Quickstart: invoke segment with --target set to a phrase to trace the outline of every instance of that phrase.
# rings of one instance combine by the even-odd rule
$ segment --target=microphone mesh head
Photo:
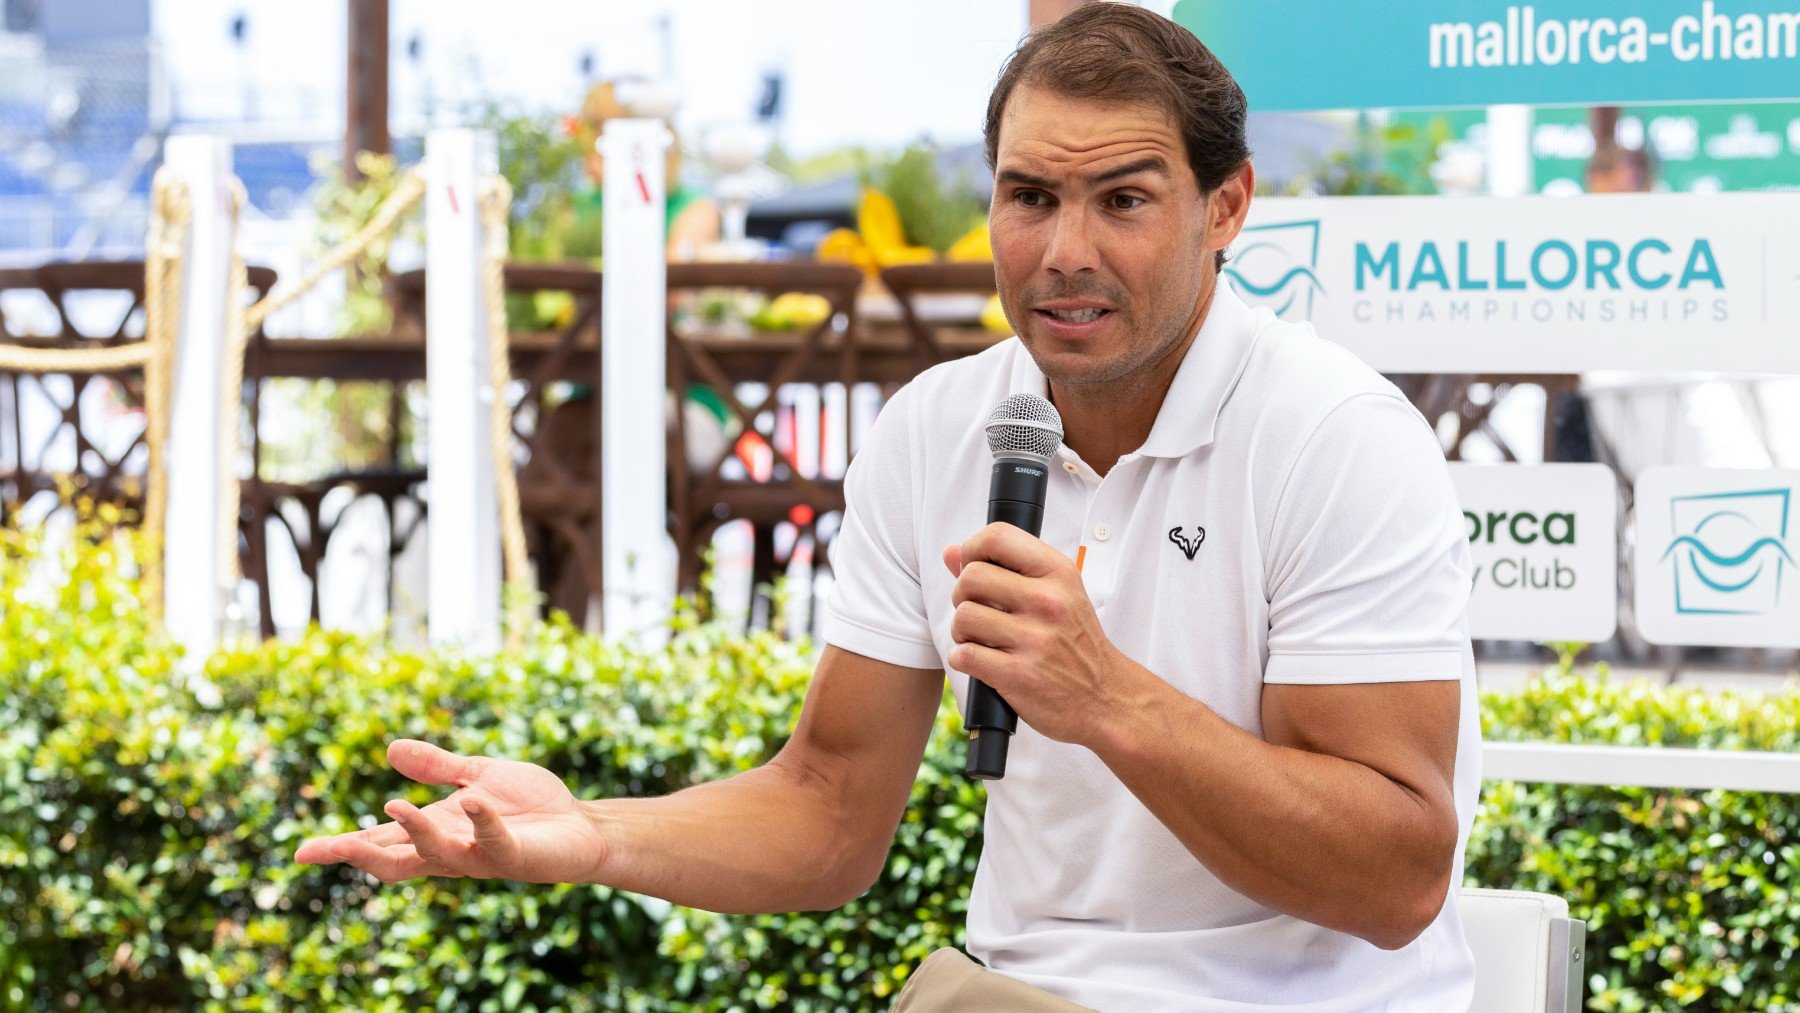
[[[1028,456],[1048,462],[1062,442],[1063,430],[1059,412],[1045,399],[1033,394],[1020,393],[1006,397],[992,412],[986,425],[986,437],[991,452],[996,456]]]

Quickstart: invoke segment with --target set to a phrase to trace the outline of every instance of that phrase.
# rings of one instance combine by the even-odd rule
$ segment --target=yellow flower
[[[904,230],[897,207],[891,198],[875,188],[867,187],[862,189],[858,212],[858,230],[864,243],[872,249],[903,247],[907,245]]]
[[[871,276],[875,274],[879,267],[860,236],[850,229],[840,228],[827,234],[821,241],[816,251],[816,258],[823,262],[846,263],[854,264]]]
[[[858,231],[835,229],[822,239],[816,251],[819,261],[855,264],[871,277],[876,276],[882,267],[900,264],[926,263],[935,259],[936,255],[932,248],[907,244],[897,208],[891,198],[875,188],[864,188],[858,210]]]
[[[1010,335],[1014,333],[1014,329],[1006,315],[999,296],[997,294],[989,298],[980,315],[980,319],[984,328],[993,333]]]
[[[784,293],[773,301],[772,308],[776,313],[789,322],[789,326],[796,328],[808,328],[821,323],[831,315],[831,303],[824,296],[808,293]]]
[[[984,222],[954,242],[945,255],[951,261],[986,261],[994,259],[988,225]]]

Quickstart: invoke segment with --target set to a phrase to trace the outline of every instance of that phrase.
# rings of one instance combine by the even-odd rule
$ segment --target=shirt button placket
[[[1122,458],[1114,472],[1102,478],[1089,505],[1088,524],[1083,536],[1089,545],[1084,572],[1091,599],[1096,608],[1104,607],[1113,596],[1118,561],[1114,537],[1123,535],[1123,529],[1116,530],[1110,521],[1097,518],[1130,514],[1129,507],[1120,501],[1128,496],[1130,486],[1119,484],[1130,480],[1122,468],[1131,461]]]

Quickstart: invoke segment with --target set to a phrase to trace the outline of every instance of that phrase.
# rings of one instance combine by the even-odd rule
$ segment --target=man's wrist
[[[1103,760],[1127,754],[1155,730],[1168,716],[1169,708],[1189,699],[1142,665],[1119,653],[1109,667],[1104,679],[1108,692],[1097,709],[1087,747]]]
[[[593,852],[580,881],[597,885],[618,886],[624,878],[621,866],[623,857],[630,852],[623,845],[622,837],[624,827],[620,815],[617,798],[577,802],[581,813],[592,828]]]

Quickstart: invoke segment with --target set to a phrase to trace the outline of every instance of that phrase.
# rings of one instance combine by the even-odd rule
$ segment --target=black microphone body
[[[966,758],[966,775],[979,779],[998,779],[1004,776],[1008,747],[1017,726],[1017,714],[996,691],[978,679],[970,676],[964,722],[969,737]],[[1049,473],[1047,464],[1034,458],[1001,456],[994,461],[991,475],[987,521],[1011,524],[1034,536],[1041,535]]]

